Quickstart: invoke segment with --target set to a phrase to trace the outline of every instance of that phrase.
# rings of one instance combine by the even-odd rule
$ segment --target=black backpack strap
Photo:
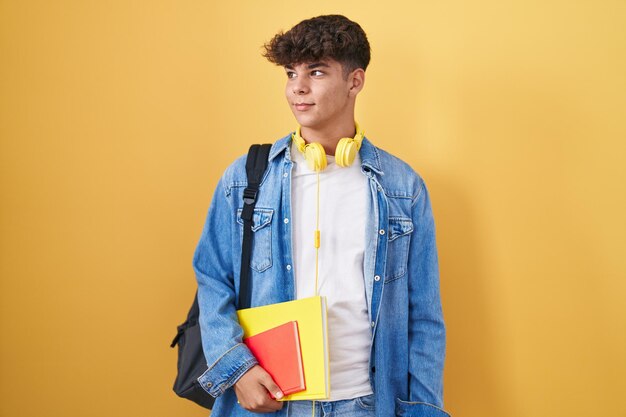
[[[252,220],[260,183],[263,175],[267,167],[269,152],[271,148],[271,144],[265,144],[261,145],[255,144],[250,147],[246,163],[246,169],[248,184],[243,193],[243,200],[244,204],[241,216],[244,224],[243,229],[242,256],[240,278],[240,286],[238,308],[248,308],[251,304],[251,294],[252,284],[250,281],[249,274],[252,246]]]

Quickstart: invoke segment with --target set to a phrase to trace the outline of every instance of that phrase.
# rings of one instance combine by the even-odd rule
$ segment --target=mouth
[[[314,103],[294,103],[294,107],[298,110],[301,111],[305,111],[314,106]]]

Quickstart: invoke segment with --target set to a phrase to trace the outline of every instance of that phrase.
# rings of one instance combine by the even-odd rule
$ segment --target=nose
[[[292,88],[292,90],[295,95],[300,95],[308,93],[309,89],[309,88],[305,81],[304,81],[299,77],[293,81]]]

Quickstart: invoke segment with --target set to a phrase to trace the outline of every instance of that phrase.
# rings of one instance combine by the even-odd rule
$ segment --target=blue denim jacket
[[[365,288],[373,339],[370,355],[370,381],[375,394],[376,416],[440,417],[449,415],[443,411],[443,369],[445,353],[445,330],[440,299],[438,264],[433,217],[428,193],[423,180],[409,165],[375,146],[365,137],[360,150],[361,171],[369,180],[371,198],[364,267]],[[215,417],[233,417],[258,415],[239,407],[232,385],[257,362],[242,340],[242,330],[237,321],[235,302],[238,298],[243,222],[240,217],[243,205],[242,192],[247,184],[244,155],[226,169],[216,188],[203,231],[194,255],[193,264],[197,279],[202,341],[208,369],[198,380],[204,389],[217,399],[211,415]],[[295,300],[291,223],[282,219],[291,219],[291,175],[290,134],[273,144],[270,152],[268,168],[262,180],[253,219],[253,250],[250,276],[254,283],[251,306],[257,306]],[[270,415],[285,416],[287,407]]]

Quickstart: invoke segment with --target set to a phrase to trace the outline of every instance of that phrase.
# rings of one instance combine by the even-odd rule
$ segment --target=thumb
[[[279,399],[283,398],[283,394],[279,386],[275,383],[270,374],[266,372],[266,374],[261,383],[269,392],[272,396],[278,400]]]

